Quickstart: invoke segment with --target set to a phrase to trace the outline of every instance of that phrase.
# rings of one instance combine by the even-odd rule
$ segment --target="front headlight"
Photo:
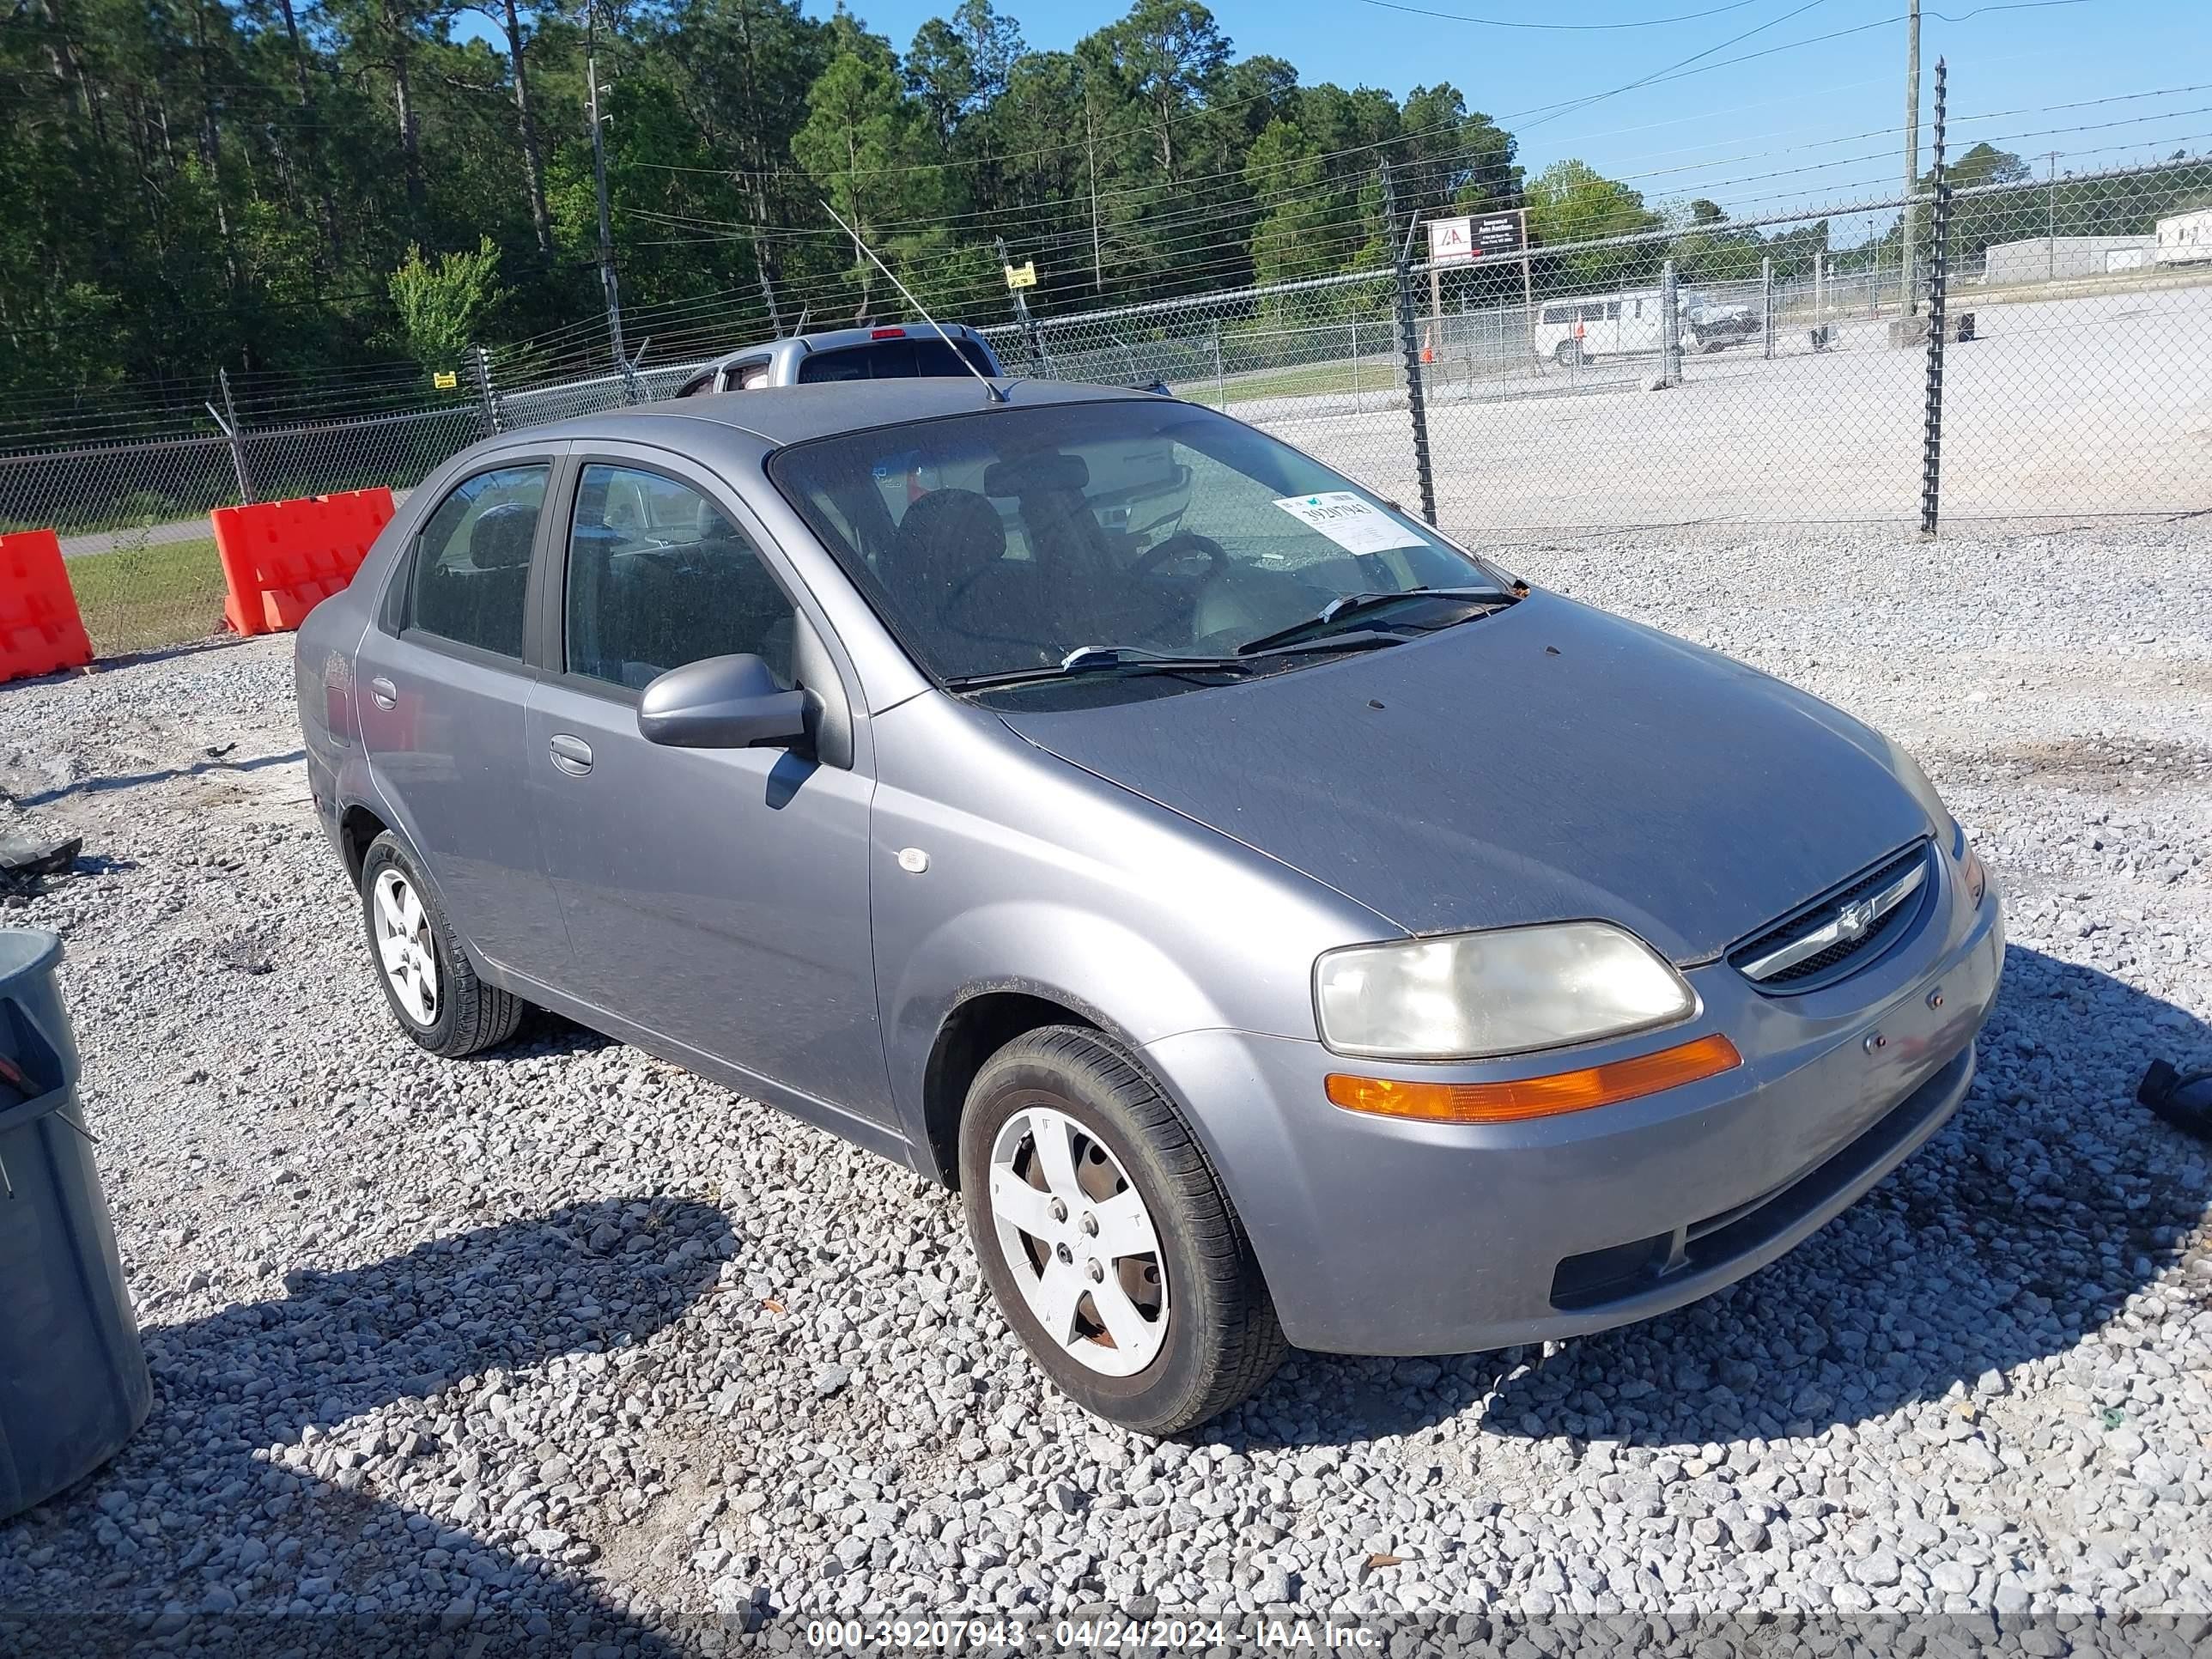
[[[1405,1060],[1445,1060],[1497,1057],[1642,1030],[1685,1018],[1697,1007],[1694,994],[1674,969],[1631,933],[1607,923],[1577,921],[1341,948],[1322,955],[1316,964],[1315,994],[1319,1030],[1327,1046],[1340,1053]]]

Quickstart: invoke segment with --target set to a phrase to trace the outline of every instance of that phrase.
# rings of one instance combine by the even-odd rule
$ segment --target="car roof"
[[[975,377],[963,375],[814,384],[706,395],[608,410],[529,429],[534,440],[653,440],[653,428],[670,421],[722,427],[775,447],[903,422],[985,411],[1118,400],[1163,401],[1155,394],[1125,388],[1070,382],[1000,379],[990,382],[1006,394],[1003,404],[990,402]]]

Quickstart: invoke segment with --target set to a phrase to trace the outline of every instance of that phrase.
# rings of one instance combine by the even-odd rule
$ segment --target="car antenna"
[[[995,404],[1007,404],[1008,394],[975,368],[942,325],[932,317],[900,280],[825,199],[820,201],[821,207],[896,289],[907,303],[938,333],[955,358],[985,387],[988,400]]]

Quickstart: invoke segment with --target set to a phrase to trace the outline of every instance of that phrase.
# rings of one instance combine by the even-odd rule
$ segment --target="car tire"
[[[386,1001],[402,1030],[422,1048],[441,1057],[459,1058],[501,1044],[514,1036],[526,1009],[521,999],[479,978],[406,843],[388,830],[373,840],[364,857],[360,888],[365,936]]]
[[[1287,1351],[1266,1285],[1234,1211],[1195,1137],[1163,1093],[1121,1046],[1091,1028],[1054,1025],[1017,1037],[984,1062],[969,1091],[959,1133],[959,1170],[969,1232],[998,1304],[1036,1361],[1064,1394],[1096,1415],[1139,1433],[1171,1435],[1205,1423],[1254,1394],[1276,1370]],[[1058,1164],[1047,1146],[1065,1130],[1070,1158]],[[1121,1244],[1154,1243],[1153,1250],[1107,1254],[1109,1236]],[[1013,1221],[1017,1215],[1042,1229],[1034,1234]]]
[[[1570,339],[1559,342],[1553,354],[1555,363],[1561,368],[1572,368],[1583,360],[1584,353],[1578,342]]]

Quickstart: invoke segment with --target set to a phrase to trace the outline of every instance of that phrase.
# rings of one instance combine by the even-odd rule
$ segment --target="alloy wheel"
[[[402,1011],[416,1024],[425,1028],[436,1024],[440,1012],[440,985],[435,949],[427,911],[411,882],[401,870],[388,867],[379,873],[375,880],[374,913],[377,947],[383,970]]]
[[[1008,1117],[994,1140],[989,1164],[988,1204],[999,1245],[1028,1308],[1048,1337],[1079,1363],[1103,1376],[1127,1376],[1142,1371],[1158,1354],[1167,1334],[1170,1307],[1165,1266],[1155,1224],[1138,1190],[1112,1152],[1080,1121],[1050,1107],[1028,1106]]]

